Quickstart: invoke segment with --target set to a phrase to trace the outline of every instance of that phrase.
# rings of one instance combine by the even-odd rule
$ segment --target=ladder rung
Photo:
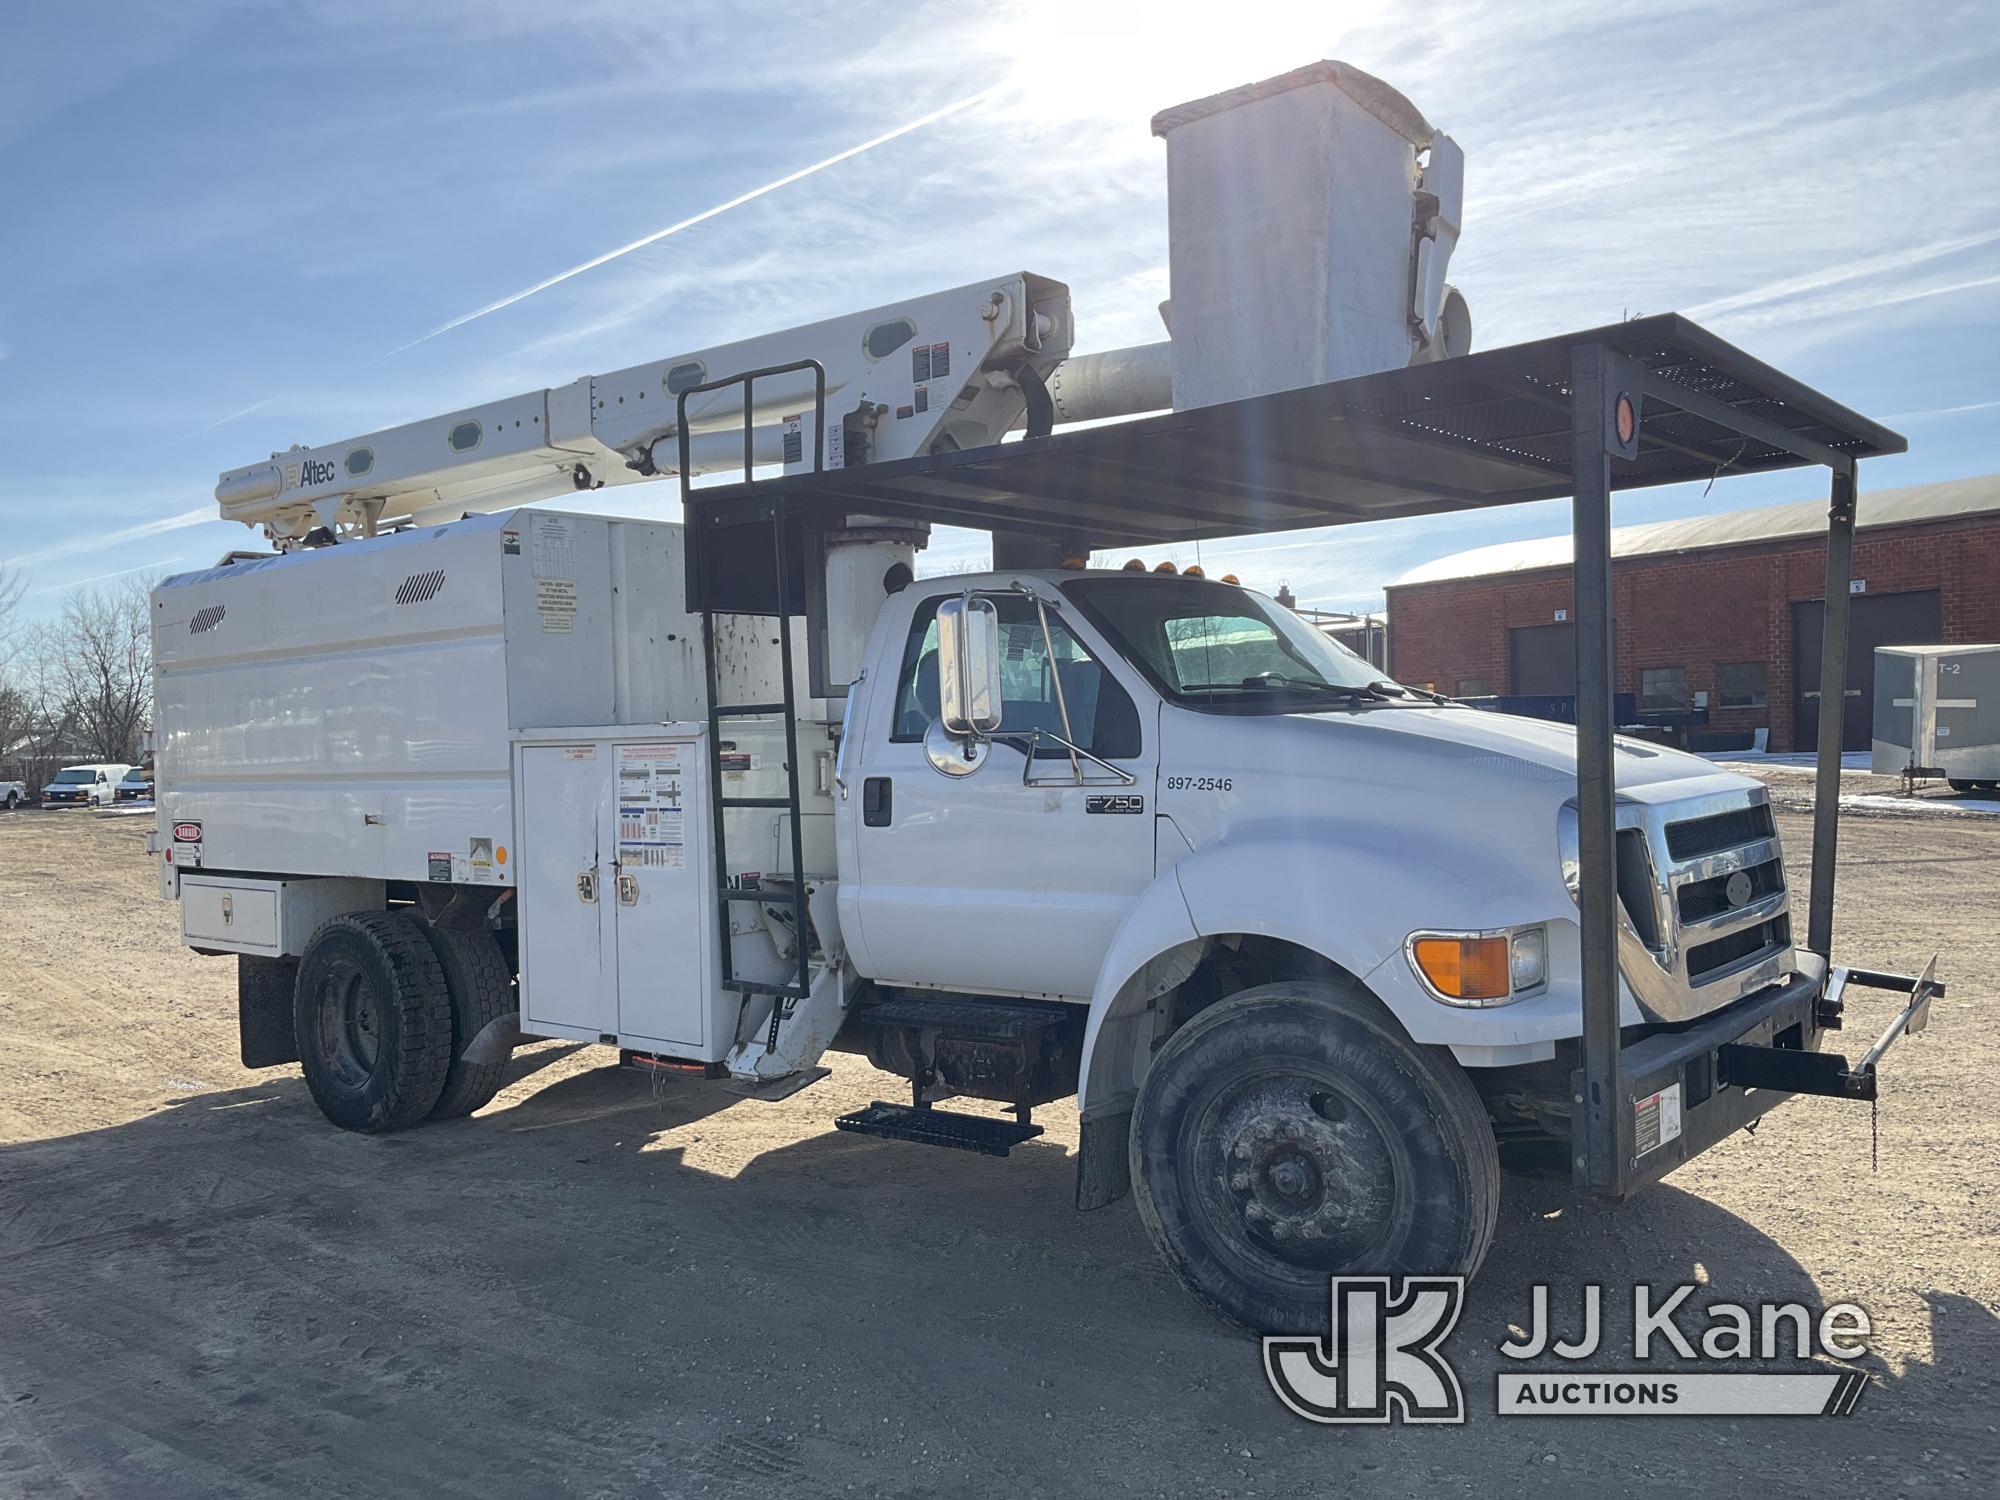
[[[794,983],[784,983],[732,978],[723,982],[723,988],[748,994],[767,995],[801,1000],[807,998],[807,992]]]
[[[716,706],[713,712],[716,718],[782,713],[787,711],[787,704],[780,703],[759,703]]]
[[[783,796],[761,797],[736,797],[724,796],[719,801],[724,808],[778,808],[794,810],[794,805],[791,799]]]

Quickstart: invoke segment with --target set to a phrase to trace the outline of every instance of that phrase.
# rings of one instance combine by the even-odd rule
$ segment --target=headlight
[[[1505,1004],[1542,986],[1546,982],[1548,957],[1545,927],[1539,924],[1527,927],[1481,931],[1425,931],[1411,934],[1406,941],[1406,955],[1414,972],[1434,998],[1452,1006],[1487,1007]]]
[[[1547,978],[1547,945],[1545,929],[1539,925],[1514,931],[1510,944],[1510,974],[1514,991],[1520,993],[1539,987]]]

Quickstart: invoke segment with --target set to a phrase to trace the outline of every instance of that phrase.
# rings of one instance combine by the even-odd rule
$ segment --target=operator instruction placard
[[[533,515],[529,516],[531,568],[535,585],[536,606],[543,633],[571,634],[577,610],[576,549],[573,524],[569,517],[554,515]]]
[[[620,745],[618,752],[618,858],[621,864],[647,868],[681,869],[685,867],[685,815],[682,803],[682,746],[676,744]]]

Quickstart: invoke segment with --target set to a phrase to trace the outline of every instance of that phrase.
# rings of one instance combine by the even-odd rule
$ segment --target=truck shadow
[[[93,1132],[0,1148],[0,1283],[17,1312],[0,1355],[0,1384],[47,1459],[0,1450],[0,1490],[49,1470],[103,1489],[149,1444],[167,1443],[190,1491],[270,1460],[228,1438],[250,1407],[302,1455],[294,1479],[377,1442],[400,1487],[499,1475],[514,1487],[624,1485],[635,1452],[688,1478],[762,1476],[771,1492],[812,1492],[824,1457],[852,1463],[855,1443],[919,1424],[992,1485],[1004,1474],[1040,1493],[1119,1473],[1076,1458],[1099,1430],[1134,1430],[1184,1480],[1240,1485],[1238,1448],[1267,1456],[1261,1488],[1323,1484],[1332,1441],[1342,1454],[1528,1464],[1609,1444],[1644,1469],[1689,1434],[1685,1423],[1492,1421],[1498,1343],[1527,1319],[1532,1285],[1548,1283],[1559,1337],[1575,1331],[1582,1284],[1604,1285],[1606,1338],[1595,1369],[1630,1369],[1630,1286],[1705,1281],[1704,1298],[1841,1301],[1837,1267],[1821,1282],[1755,1224],[1667,1184],[1622,1207],[1576,1199],[1565,1183],[1510,1177],[1497,1242],[1448,1347],[1474,1418],[1467,1429],[1312,1429],[1281,1411],[1263,1381],[1256,1348],[1199,1309],[1158,1260],[1129,1202],[1086,1216],[1072,1211],[1074,1160],[1061,1145],[1034,1140],[1003,1161],[836,1133],[827,1117],[849,1097],[746,1103],[716,1086],[605,1068],[574,1072],[468,1119],[377,1138],[327,1126],[290,1069],[241,1088],[194,1094],[142,1119]],[[1899,1326],[1900,1359],[1864,1361],[1876,1381],[1862,1409],[1898,1413],[1897,1423],[1753,1422],[1761,1455],[1801,1471],[1837,1457],[1939,1448],[1938,1430],[1984,1430],[1979,1383],[2000,1358],[2000,1321],[1968,1297],[1930,1294],[1928,1339]],[[510,1085],[564,1060],[570,1049],[543,1046],[518,1055]],[[777,1412],[791,1438],[743,1449],[744,1425]]]

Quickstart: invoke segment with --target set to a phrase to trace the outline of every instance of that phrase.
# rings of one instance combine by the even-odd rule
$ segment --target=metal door
[[[607,825],[611,775],[604,748],[589,744],[524,746],[521,752],[520,804],[517,870],[521,952],[521,984],[528,1021],[602,1036],[617,1030],[617,972],[605,963],[610,904]]]
[[[1871,744],[1874,688],[1874,652],[1880,646],[1938,643],[1941,635],[1940,595],[1937,589],[1878,595],[1857,595],[1850,599],[1849,639],[1844,700],[1842,750],[1868,750]],[[1792,604],[1794,709],[1793,749],[1802,753],[1817,750],[1824,601],[1812,600]]]
[[[706,1054],[713,982],[705,961],[715,934],[704,816],[703,754],[698,740],[616,745],[617,842],[611,890],[605,895],[615,911],[619,1030],[625,1044],[690,1057]]]

